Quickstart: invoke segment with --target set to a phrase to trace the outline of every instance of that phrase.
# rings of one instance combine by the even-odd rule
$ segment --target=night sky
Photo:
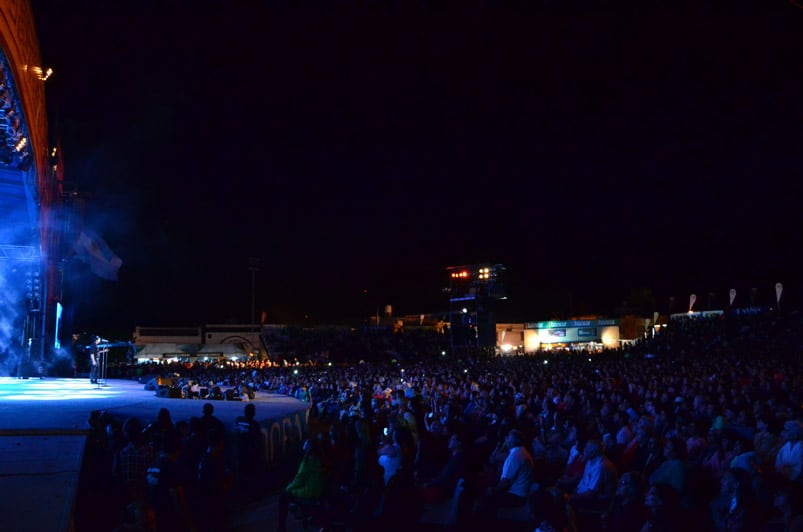
[[[66,267],[76,326],[190,325],[249,320],[251,296],[250,256],[262,259],[256,282],[256,316],[266,309],[269,322],[323,323],[371,315],[389,303],[400,314],[448,309],[446,266],[483,262],[505,264],[509,299],[499,317],[531,321],[593,313],[613,316],[632,295],[650,289],[657,311],[666,312],[670,295],[681,312],[693,291],[701,305],[723,306],[732,287],[744,305],[751,287],[767,302],[780,280],[791,302],[801,293],[800,210],[803,170],[803,12],[793,2],[772,0],[759,7],[727,2],[671,8],[664,2],[548,2],[535,5],[461,2],[33,2],[44,63],[56,71],[46,86],[51,130],[61,133],[67,179],[89,198],[86,219],[124,261],[117,283],[97,279],[77,260]]]

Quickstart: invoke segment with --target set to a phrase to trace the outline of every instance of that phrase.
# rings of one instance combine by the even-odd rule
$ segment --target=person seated
[[[649,517],[649,513],[644,505],[644,496],[646,489],[646,481],[641,473],[633,472],[626,472],[621,477],[618,483],[615,495],[607,512],[602,515],[603,529],[625,532],[638,532]]]
[[[497,484],[487,489],[475,508],[474,514],[478,519],[493,520],[499,508],[520,507],[525,504],[530,493],[533,478],[534,464],[532,457],[524,446],[524,437],[522,432],[516,429],[511,429],[505,439],[508,455],[502,467],[501,475]]]
[[[617,471],[618,472],[623,470],[623,461],[624,445],[618,443],[615,436],[610,433],[605,433],[602,438],[603,450],[604,455],[611,461]]]
[[[651,453],[649,445],[654,433],[652,429],[650,418],[644,418],[634,425],[634,436],[622,450],[618,465],[620,473],[633,470],[637,471],[646,476],[650,475],[644,471],[644,465]]]
[[[573,506],[577,512],[601,512],[608,507],[616,489],[617,472],[614,466],[603,453],[602,441],[592,439],[587,441],[584,448],[584,456],[586,461],[582,477],[574,492],[570,497]]]
[[[766,523],[765,515],[754,494],[753,481],[749,472],[740,468],[730,468],[721,478],[719,495],[710,505],[711,516],[715,529],[720,531],[753,530],[763,530]]]
[[[655,530],[672,531],[671,532],[684,530],[683,516],[681,507],[679,494],[671,485],[662,483],[655,483],[650,486],[645,496],[644,504],[650,515],[640,529],[644,532]]]
[[[569,451],[563,471],[556,481],[556,485],[568,492],[574,491],[582,476],[585,466],[585,458],[583,454],[583,445],[580,440],[576,440]]]
[[[756,431],[754,436],[753,445],[756,453],[760,460],[763,470],[768,471],[772,470],[777,452],[780,446],[780,440],[778,436],[769,430],[771,418],[767,415],[758,414],[755,418],[755,425]]]
[[[308,439],[304,441],[302,449],[303,455],[296,474],[292,481],[285,487],[279,499],[277,532],[285,532],[290,503],[295,502],[302,505],[318,502],[324,494],[326,486],[326,477],[320,444],[317,439]]]
[[[559,431],[555,430],[551,430],[548,432],[544,431],[543,437],[539,436],[533,440],[533,457],[536,462],[536,468],[534,480],[541,485],[550,486],[555,484],[562,473],[566,464],[569,455],[568,451],[560,445],[561,435]]]
[[[448,460],[444,465],[439,473],[433,478],[425,482],[422,486],[422,494],[425,502],[430,503],[435,503],[447,500],[453,493],[456,485],[459,478],[463,477],[465,470],[465,456],[463,442],[464,436],[458,432],[454,432],[449,439],[448,447],[450,454]]]
[[[577,526],[574,512],[566,492],[556,487],[542,488],[533,493],[529,499],[528,504],[533,520],[537,525],[536,532],[577,532]]]
[[[734,442],[730,433],[712,431],[708,438],[709,444],[709,451],[702,463],[702,468],[711,474],[718,481],[730,467],[732,461],[736,455],[734,449]]]
[[[661,464],[649,478],[650,484],[662,483],[672,486],[681,497],[685,495],[686,491],[687,469],[687,464],[685,459],[686,449],[685,443],[679,437],[674,437],[667,440],[664,447],[664,456],[665,460]]]
[[[777,518],[768,523],[768,530],[798,531],[803,530],[803,490],[789,486],[776,493],[773,502],[773,509],[777,514]]]
[[[219,385],[213,385],[209,390],[209,394],[207,399],[214,400],[223,400],[224,396]]]
[[[796,420],[791,420],[784,423],[783,430],[781,433],[783,444],[776,454],[775,464],[775,472],[788,482],[800,484],[803,479],[803,422]]]

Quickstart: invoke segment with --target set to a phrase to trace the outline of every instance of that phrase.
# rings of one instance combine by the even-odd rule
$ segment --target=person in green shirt
[[[287,515],[289,511],[289,506],[291,502],[307,503],[319,500],[323,496],[326,484],[326,475],[320,441],[314,439],[306,439],[302,448],[304,453],[296,474],[292,481],[286,486],[280,497],[279,502],[277,532],[285,532]]]

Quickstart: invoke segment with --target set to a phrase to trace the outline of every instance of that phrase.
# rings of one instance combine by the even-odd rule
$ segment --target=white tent
[[[248,353],[243,348],[236,344],[225,343],[223,344],[205,344],[197,351],[196,356],[203,357],[225,357],[230,359],[247,357]]]
[[[177,357],[185,357],[192,356],[198,350],[198,346],[186,344],[161,343],[155,344],[147,344],[140,350],[136,354],[136,359],[159,359]]]

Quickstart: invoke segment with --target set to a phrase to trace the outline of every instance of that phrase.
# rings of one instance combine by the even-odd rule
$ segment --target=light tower
[[[450,320],[450,344],[453,355],[494,354],[496,345],[496,310],[498,302],[507,298],[503,280],[504,265],[498,264],[473,264],[446,268],[449,274]]]

